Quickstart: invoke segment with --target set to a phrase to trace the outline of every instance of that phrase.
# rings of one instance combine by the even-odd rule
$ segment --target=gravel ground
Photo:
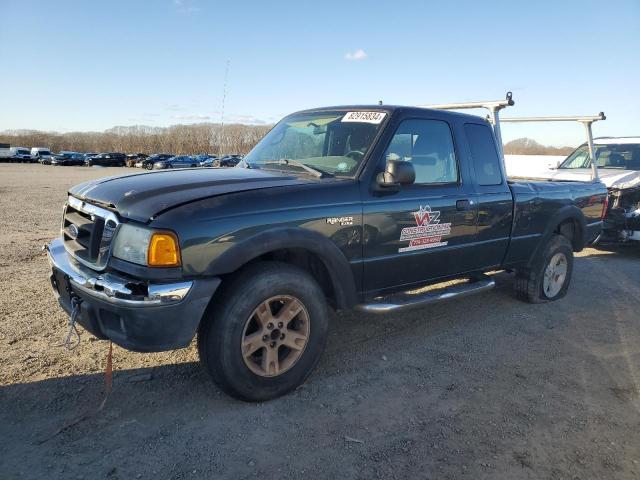
[[[516,301],[511,294],[511,276],[496,274],[497,288],[489,293],[408,313],[378,317],[343,312],[332,316],[328,346],[319,367],[306,384],[288,396],[263,404],[243,404],[222,394],[198,365],[195,348],[159,354],[137,354],[115,347],[113,391],[102,411],[103,377],[108,345],[83,332],[81,346],[71,352],[49,345],[62,338],[67,320],[51,294],[42,244],[57,235],[66,188],[84,180],[133,170],[0,164],[0,474],[1,479],[153,478],[158,479],[239,478],[566,478],[640,478],[640,249],[586,250],[576,257],[573,283],[566,298],[553,304],[531,305]]]

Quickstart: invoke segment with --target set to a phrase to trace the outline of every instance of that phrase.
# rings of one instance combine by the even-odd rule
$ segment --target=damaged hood
[[[640,171],[598,168],[598,171],[600,179],[608,189],[623,189],[640,187]],[[536,178],[540,178],[552,180],[575,181],[589,181],[591,178],[591,168],[586,169],[558,169],[541,172],[536,174]]]
[[[79,184],[69,189],[69,194],[82,200],[116,211],[123,217],[136,221],[147,222],[153,217],[171,208],[205,198],[236,192],[310,183],[318,180],[275,171],[239,168],[213,169],[197,169],[167,170],[123,176],[108,177]]]

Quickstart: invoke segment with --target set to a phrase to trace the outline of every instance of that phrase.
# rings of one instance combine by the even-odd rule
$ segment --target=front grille
[[[74,197],[69,197],[63,216],[62,233],[65,247],[72,256],[82,263],[92,268],[100,270],[105,268],[110,254],[112,240],[118,225],[117,216],[112,212],[82,201]]]

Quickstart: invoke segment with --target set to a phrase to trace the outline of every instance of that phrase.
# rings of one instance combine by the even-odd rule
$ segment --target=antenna
[[[226,63],[224,79],[223,86],[223,90],[221,112],[221,118],[219,135],[218,142],[218,154],[221,155],[222,153],[222,143],[224,124],[225,104],[226,98],[227,84],[230,62],[229,58]]]

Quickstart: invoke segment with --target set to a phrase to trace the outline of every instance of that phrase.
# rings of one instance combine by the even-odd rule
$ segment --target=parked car
[[[85,162],[83,154],[75,152],[70,152],[64,151],[52,156],[51,163],[52,165],[67,166],[82,166]]]
[[[168,159],[173,157],[175,155],[169,154],[164,153],[162,154],[154,154],[146,158],[136,162],[135,166],[139,168],[143,168],[151,170],[153,167],[154,163],[160,161]]]
[[[25,147],[10,147],[10,157],[12,161],[19,162],[25,162],[32,163],[33,159],[31,158],[31,154],[29,149]]]
[[[199,166],[204,167],[211,167],[213,162],[219,158],[215,155],[203,154],[202,155],[198,155],[194,158],[198,161]]]
[[[183,155],[178,155],[180,156],[175,156],[168,159],[157,161],[153,164],[153,169],[160,170],[160,169],[183,168],[192,168],[198,166],[198,162],[191,156]]]
[[[43,164],[51,164],[51,160],[52,156],[51,152],[49,148],[39,147],[35,147],[31,149],[31,155],[32,161],[37,162]]]
[[[483,117],[423,108],[376,105],[372,106],[314,109],[295,113],[281,120],[244,159],[245,168],[189,170],[93,180],[71,188],[63,216],[63,234],[48,245],[52,285],[62,307],[93,335],[132,350],[149,352],[188,347],[197,331],[199,357],[222,390],[243,400],[260,401],[288,393],[303,383],[317,365],[327,338],[329,306],[381,314],[428,305],[437,301],[486,291],[496,285],[487,271],[514,270],[516,296],[532,303],[560,300],[567,293],[573,272],[573,254],[599,236],[607,190],[601,182],[507,181],[503,159],[491,124]],[[418,288],[454,279],[466,279],[460,283],[420,292]],[[93,228],[94,221],[106,228]]]
[[[210,157],[206,159],[199,162],[199,166],[202,167],[213,167],[213,163],[217,160],[218,160],[218,157]]]
[[[90,166],[98,165],[103,166],[110,166],[121,167],[125,166],[126,158],[125,154],[116,152],[110,152],[108,153],[101,153],[97,155],[91,157],[85,160],[85,165]]]
[[[640,137],[603,137],[594,139],[595,155],[600,177],[608,190],[608,201],[601,240],[605,242],[637,242],[640,246]],[[566,180],[585,180],[590,178],[591,162],[588,146],[584,143],[571,153],[558,167],[540,177],[559,181]]]
[[[226,155],[212,162],[212,167],[233,167],[237,165],[242,159],[242,155]]]
[[[136,153],[134,154],[127,154],[126,157],[126,166],[129,167],[135,167],[137,162],[141,161],[148,157],[149,156],[143,153]]]
[[[211,159],[216,157],[215,155],[205,154],[200,154],[191,156],[195,159],[199,166],[205,166],[204,163]]]

